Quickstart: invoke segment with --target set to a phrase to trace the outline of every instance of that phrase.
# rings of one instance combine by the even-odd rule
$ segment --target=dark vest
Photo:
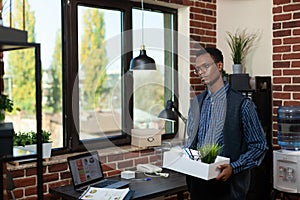
[[[243,127],[242,123],[241,112],[241,106],[243,102],[247,98],[235,90],[230,87],[227,92],[227,106],[226,117],[223,131],[224,147],[224,157],[229,157],[232,163],[237,160],[241,154],[243,154],[246,150],[247,146],[244,139]],[[201,107],[204,99],[208,92],[206,91],[197,96],[197,98],[200,112],[201,111]],[[191,144],[195,147],[197,143],[198,135]]]

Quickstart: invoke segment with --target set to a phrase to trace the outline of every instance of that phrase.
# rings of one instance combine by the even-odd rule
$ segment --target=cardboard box
[[[170,151],[164,152],[163,161],[163,167],[166,168],[182,173],[196,177],[206,180],[212,179],[216,177],[220,172],[220,170],[216,167],[222,164],[229,164],[230,160],[231,159],[219,156],[217,157],[215,163],[210,164],[202,163],[201,161],[193,160],[190,158],[188,156],[182,148],[178,148],[174,147]]]
[[[135,146],[141,147],[160,146],[161,144],[161,131],[157,129],[132,129],[131,132],[132,135],[131,140],[131,144]]]

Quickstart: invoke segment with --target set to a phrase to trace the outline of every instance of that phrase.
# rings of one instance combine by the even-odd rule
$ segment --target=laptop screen
[[[70,157],[68,157],[68,163],[72,178],[72,179],[75,189],[90,185],[91,184],[104,179],[103,174],[99,157],[97,152],[88,152],[90,153],[86,153]]]

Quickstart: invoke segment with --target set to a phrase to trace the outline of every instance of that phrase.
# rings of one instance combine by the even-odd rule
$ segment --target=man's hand
[[[218,168],[219,170],[220,168],[221,172],[216,178],[216,180],[226,181],[232,174],[233,172],[232,166],[231,168],[230,164],[221,164],[223,165],[219,165]]]

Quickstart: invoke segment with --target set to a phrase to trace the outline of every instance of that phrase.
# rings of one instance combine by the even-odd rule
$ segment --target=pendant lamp
[[[156,67],[154,59],[150,58],[152,57],[147,56],[144,43],[144,13],[143,0],[141,0],[142,14],[142,43],[140,51],[140,55],[134,58],[130,61],[130,70],[156,70]]]

